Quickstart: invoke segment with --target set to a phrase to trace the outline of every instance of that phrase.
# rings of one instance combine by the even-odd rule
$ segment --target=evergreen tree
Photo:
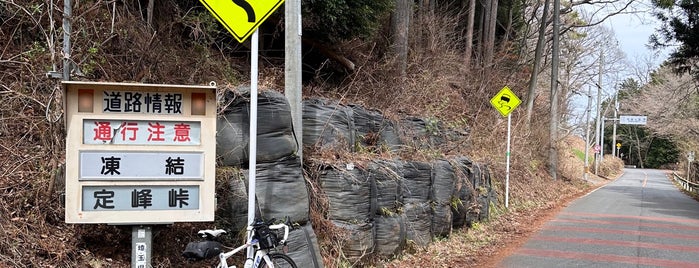
[[[671,47],[677,47],[670,55],[669,61],[678,73],[688,73],[692,74],[695,80],[699,80],[699,73],[694,65],[699,59],[699,0],[680,0],[676,2],[672,0],[652,0],[653,5],[657,8],[654,14],[662,23],[662,27],[659,28],[657,33],[651,36],[651,45],[656,49]]]

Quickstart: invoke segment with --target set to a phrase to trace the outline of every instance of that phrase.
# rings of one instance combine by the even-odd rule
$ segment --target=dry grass
[[[607,177],[614,177],[620,174],[623,170],[624,166],[624,162],[620,158],[614,157],[610,155],[606,155],[603,160],[599,166],[599,175]]]

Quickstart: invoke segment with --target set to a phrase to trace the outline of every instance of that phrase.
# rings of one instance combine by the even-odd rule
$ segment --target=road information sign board
[[[244,42],[259,26],[265,20],[285,1],[283,0],[257,0],[253,1],[241,0],[199,0],[214,16],[240,43]]]
[[[521,101],[510,89],[509,87],[505,86],[490,100],[491,105],[499,112],[506,118],[516,107],[520,105]]]
[[[215,86],[192,86],[79,82],[63,82],[67,133],[66,142],[66,198],[65,221],[69,223],[148,224],[203,221],[214,221],[215,169],[215,141],[216,117]]]
[[[623,115],[619,117],[620,124],[633,125],[646,125],[647,121],[647,116],[625,116]]]

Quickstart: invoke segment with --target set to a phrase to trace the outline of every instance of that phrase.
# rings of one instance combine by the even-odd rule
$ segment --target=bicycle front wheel
[[[274,266],[274,268],[297,268],[297,267],[293,260],[288,256],[284,254],[280,253],[269,253],[267,256],[269,257]],[[269,267],[265,261],[261,261],[257,268],[267,268]]]

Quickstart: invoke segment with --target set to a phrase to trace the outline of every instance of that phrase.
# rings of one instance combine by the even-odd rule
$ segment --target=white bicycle
[[[251,225],[247,227],[248,234],[253,239],[247,239],[248,242],[227,252],[223,252],[221,243],[214,240],[218,237],[227,232],[224,230],[202,230],[197,233],[207,240],[198,242],[189,242],[182,256],[188,259],[197,261],[218,256],[219,262],[216,268],[236,268],[236,265],[228,266],[227,259],[241,251],[253,246],[254,257],[246,259],[244,268],[298,268],[293,260],[285,254],[287,247],[286,243],[289,235],[290,225],[288,219],[285,223],[273,224],[274,220],[267,221],[257,220]],[[283,238],[280,240],[276,232],[283,229]],[[275,250],[281,245],[282,251]]]

